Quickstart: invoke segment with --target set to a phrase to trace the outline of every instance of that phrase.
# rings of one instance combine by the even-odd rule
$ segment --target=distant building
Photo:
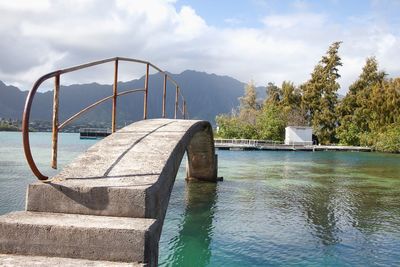
[[[312,129],[311,127],[301,126],[289,126],[285,128],[285,144],[288,145],[312,145]]]

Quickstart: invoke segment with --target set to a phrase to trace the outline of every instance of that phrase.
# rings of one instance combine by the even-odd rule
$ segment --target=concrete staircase
[[[0,254],[0,266],[5,267],[24,266],[47,267],[61,266],[66,267],[79,267],[83,266],[98,267],[140,267],[145,266],[142,264],[132,263],[128,263],[105,261],[95,261],[82,259],[62,258],[56,257],[36,256],[26,255],[4,254]]]
[[[152,219],[115,217],[71,214],[33,212],[26,211],[22,212],[14,212],[0,217],[0,252],[5,254],[28,255],[36,255],[54,257],[75,258],[93,260],[98,260],[122,262],[144,262],[146,258],[146,242],[152,242],[151,232],[156,220]]]

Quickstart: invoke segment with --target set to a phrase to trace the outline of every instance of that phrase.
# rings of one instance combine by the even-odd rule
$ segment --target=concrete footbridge
[[[156,266],[158,254],[158,243],[173,184],[184,154],[187,153],[187,179],[215,182],[217,178],[217,164],[215,156],[212,129],[208,122],[191,120],[155,119],[136,122],[118,131],[97,143],[67,166],[57,175],[45,183],[39,181],[28,186],[26,211],[13,213],[0,217],[0,253],[14,254],[124,262],[146,263],[150,266]]]
[[[168,74],[149,62],[135,59],[117,57],[89,63],[48,73],[37,80],[27,97],[23,115],[22,128],[24,151],[29,166],[34,174],[40,181],[28,185],[25,211],[14,212],[0,216],[0,266],[158,266],[158,245],[171,192],[183,156],[187,154],[186,179],[210,182],[217,182],[217,159],[215,152],[212,128],[209,122],[189,119],[185,101],[178,85]],[[48,177],[40,171],[33,158],[29,142],[29,118],[34,96],[40,85],[45,81],[54,78],[52,149],[51,167],[57,168],[57,153],[58,133],[66,125],[99,104],[112,100],[112,134],[95,144],[53,177]],[[107,63],[114,63],[114,73],[113,94],[83,109],[62,123],[58,120],[60,79],[63,74]],[[136,92],[143,92],[144,107],[143,120],[129,125],[117,131],[116,115],[117,97]],[[120,62],[146,64],[145,87],[118,92],[118,64]],[[164,78],[162,102],[162,113],[160,119],[147,119],[147,102],[149,90],[149,70],[150,66],[162,74]],[[167,81],[175,86],[174,119],[166,119],[166,105]],[[177,119],[180,111],[182,119]]]

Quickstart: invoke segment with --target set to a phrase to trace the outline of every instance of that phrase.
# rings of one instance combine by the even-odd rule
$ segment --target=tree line
[[[261,100],[257,98],[256,87],[252,81],[245,85],[245,94],[240,99],[240,106],[229,114],[221,114],[216,117],[218,128],[218,136],[225,138],[234,138],[257,139],[283,141],[285,126],[310,126],[321,144],[338,144],[360,146],[369,146],[379,151],[400,152],[400,78],[388,78],[388,74],[378,68],[378,63],[375,57],[368,57],[361,73],[356,81],[351,84],[345,98],[339,98],[338,91],[340,87],[338,81],[340,77],[339,68],[343,65],[338,51],[342,42],[334,42],[323,56],[314,69],[309,80],[298,86],[289,81],[284,81],[280,87],[270,82],[266,87],[266,98]]]

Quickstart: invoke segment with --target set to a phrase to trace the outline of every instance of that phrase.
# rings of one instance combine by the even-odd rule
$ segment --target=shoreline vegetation
[[[21,130],[21,125],[20,121],[17,120],[7,119],[0,118],[0,131],[9,131],[20,132]]]
[[[21,129],[18,128],[14,126],[8,126],[8,125],[6,126],[0,125],[0,131],[4,131],[17,132],[21,132]]]
[[[342,42],[334,42],[315,67],[309,80],[302,84],[297,86],[292,82],[284,81],[280,87],[270,82],[266,87],[266,99],[258,99],[254,82],[250,81],[245,87],[244,96],[240,98],[240,105],[229,114],[221,114],[216,117],[217,129],[216,136],[220,138],[233,139],[256,139],[280,141],[284,141],[284,131],[286,126],[311,126],[314,134],[319,143],[324,145],[369,146],[375,151],[383,152],[400,153],[400,77],[394,78],[387,78],[388,74],[378,69],[378,63],[375,57],[368,57],[361,73],[358,78],[350,87],[346,96],[340,98],[337,92],[341,86],[337,81],[340,77],[339,68],[343,65],[338,52]]]
[[[67,133],[79,133],[81,128],[110,128],[109,123],[105,122],[101,122],[97,123],[80,123],[68,125],[59,132]],[[19,120],[0,118],[0,131],[6,131],[21,132],[22,122]],[[35,120],[30,122],[29,127],[30,132],[52,132],[52,122],[50,121]],[[118,125],[118,127],[122,127],[122,125]]]

